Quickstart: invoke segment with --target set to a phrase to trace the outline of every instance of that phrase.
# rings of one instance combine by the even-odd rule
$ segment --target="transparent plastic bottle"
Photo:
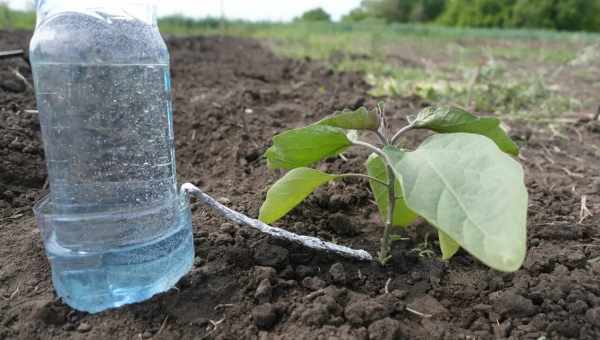
[[[50,194],[34,207],[52,269],[52,277],[56,292],[66,303],[79,310],[95,312],[143,300],[169,289],[191,268],[194,256],[188,200],[179,193],[176,178],[168,50],[158,30],[153,3],[147,0],[40,0],[37,5],[38,23],[29,48],[49,176]]]

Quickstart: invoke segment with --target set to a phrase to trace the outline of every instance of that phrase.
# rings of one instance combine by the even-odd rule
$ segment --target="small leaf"
[[[338,177],[339,176],[331,175],[309,168],[298,168],[292,170],[274,184],[269,190],[265,201],[260,209],[259,219],[266,223],[272,223],[278,220],[299,204],[307,197],[318,187]]]
[[[493,140],[502,151],[515,156],[519,154],[518,146],[514,143],[501,126],[499,120],[494,117],[478,117],[468,112],[458,108],[452,107],[440,107],[438,108],[429,108],[425,109],[419,113],[413,122],[414,128],[427,129],[440,133],[455,133],[459,132],[479,134],[487,137]]]
[[[323,125],[312,125],[307,127],[286,131],[278,135],[273,138],[273,146],[268,149],[265,154],[268,161],[268,166],[273,169],[292,169],[300,167],[308,166],[318,161],[341,153],[348,147],[353,144],[348,138],[344,129]]]
[[[351,130],[377,130],[379,127],[379,117],[376,112],[370,111],[363,107],[362,107],[354,111],[348,111],[336,112],[330,117],[320,120],[316,125],[326,125]]]
[[[430,136],[415,152],[408,152],[398,161],[394,161],[393,169],[401,181],[407,206],[437,228],[445,233],[462,247],[484,263],[497,270],[511,272],[519,269],[525,258],[526,248],[528,195],[524,182],[523,170],[520,164],[504,153],[489,139],[475,134],[457,133]]]
[[[442,259],[447,260],[451,259],[458,251],[460,249],[460,245],[453,240],[452,238],[442,231],[438,230],[439,241],[442,254]]]
[[[394,209],[393,224],[394,226],[405,227],[414,222],[419,217],[407,207],[403,198],[396,198],[396,204]],[[382,221],[386,221],[387,217],[388,201],[388,188],[382,184],[370,179],[369,183],[380,213]],[[386,167],[381,157],[373,153],[367,160],[367,165],[368,175],[385,182],[389,181]],[[397,197],[401,197],[402,192],[399,181],[396,181],[395,187],[396,195]]]

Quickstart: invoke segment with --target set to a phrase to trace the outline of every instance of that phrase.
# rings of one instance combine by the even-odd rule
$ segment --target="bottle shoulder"
[[[169,64],[169,54],[165,43],[156,26],[151,25],[137,20],[125,20],[105,18],[77,13],[63,13],[46,20],[37,26],[30,43],[30,57],[33,63],[65,63],[98,64]]]

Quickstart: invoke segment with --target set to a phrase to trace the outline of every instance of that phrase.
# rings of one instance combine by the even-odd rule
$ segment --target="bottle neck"
[[[50,18],[62,13],[71,12],[86,14],[96,16],[105,20],[138,20],[150,25],[157,26],[155,0],[75,0],[37,0],[37,24],[38,26]]]

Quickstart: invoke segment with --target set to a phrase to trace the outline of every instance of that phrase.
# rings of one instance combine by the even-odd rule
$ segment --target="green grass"
[[[23,30],[32,29],[35,25],[35,13],[27,11],[18,11],[10,9],[4,5],[0,5],[0,29],[16,29]]]

